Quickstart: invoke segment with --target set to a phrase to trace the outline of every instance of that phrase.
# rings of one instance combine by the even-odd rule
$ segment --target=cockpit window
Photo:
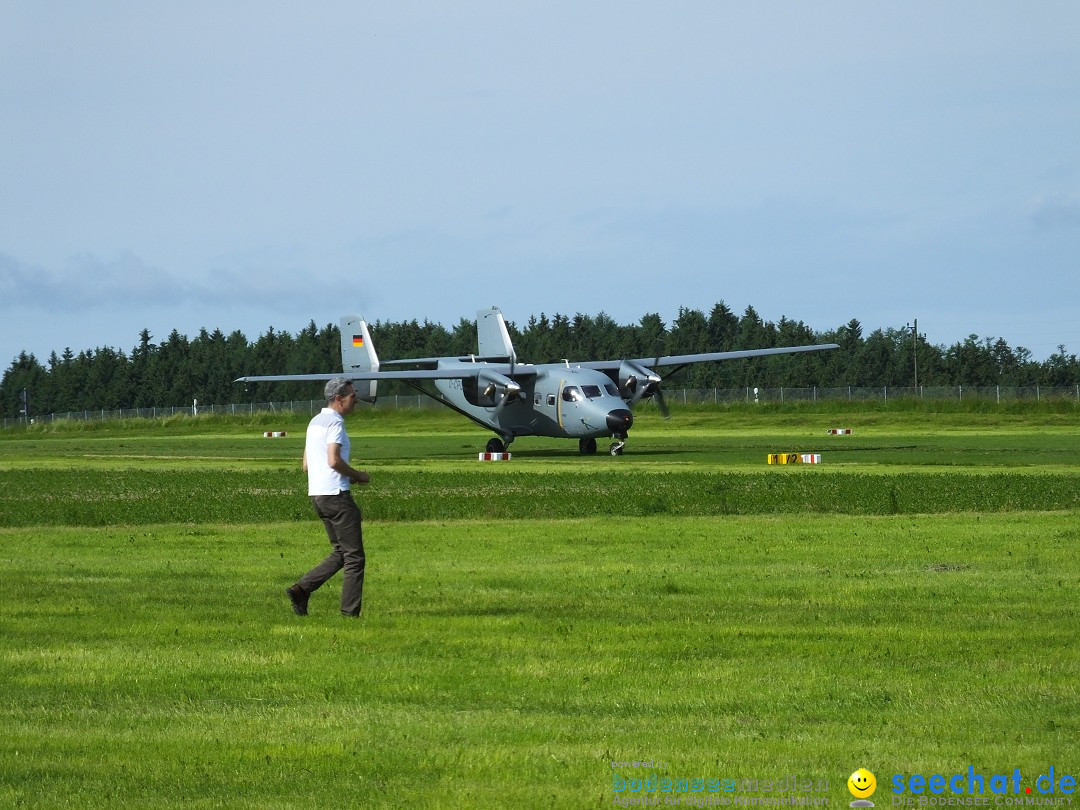
[[[582,388],[585,396],[590,399],[599,398],[601,395],[600,387],[596,385],[583,385]]]
[[[563,400],[569,402],[582,401],[584,398],[580,389],[574,386],[567,386],[563,389],[562,396]]]
[[[605,384],[605,388],[608,394],[615,397],[619,396],[618,390],[616,386],[612,383]]]

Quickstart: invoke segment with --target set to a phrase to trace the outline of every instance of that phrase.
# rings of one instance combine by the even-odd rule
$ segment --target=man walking
[[[343,615],[353,617],[360,616],[365,565],[365,557],[362,539],[361,512],[350,493],[350,484],[368,484],[370,475],[349,465],[350,443],[342,418],[354,409],[357,399],[351,381],[343,377],[330,379],[323,390],[328,405],[310,421],[307,429],[303,466],[308,478],[308,492],[316,513],[325,526],[332,550],[323,561],[286,590],[295,614],[305,616],[310,595],[340,570],[344,569],[340,608]]]

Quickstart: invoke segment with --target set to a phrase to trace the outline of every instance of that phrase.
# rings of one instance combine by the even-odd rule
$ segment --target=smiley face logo
[[[847,783],[849,791],[858,799],[865,799],[872,795],[876,789],[876,779],[873,773],[864,768],[858,768],[849,778]]]

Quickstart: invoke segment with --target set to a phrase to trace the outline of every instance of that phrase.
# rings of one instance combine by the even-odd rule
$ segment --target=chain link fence
[[[667,402],[687,404],[783,403],[844,401],[851,402],[882,402],[911,398],[938,401],[976,401],[994,403],[1009,403],[1021,401],[1068,400],[1080,403],[1080,384],[1068,387],[1008,387],[1004,386],[894,387],[801,387],[717,389],[688,389],[665,391]],[[82,421],[86,420],[159,419],[182,415],[207,415],[214,414],[247,415],[281,412],[315,415],[325,404],[320,400],[211,405],[194,404],[187,406],[86,410],[63,413],[31,415],[30,423],[46,423],[59,420]],[[422,409],[443,407],[436,401],[424,395],[393,395],[380,398],[372,407],[389,410],[407,408]],[[1,425],[5,428],[25,424],[26,417],[3,418]]]
[[[813,387],[799,387],[686,390],[665,392],[668,401],[690,404],[815,402],[819,401],[886,402],[892,399],[915,399],[939,401],[977,401],[1002,403],[1006,402],[1056,400],[1066,399],[1080,402],[1080,385],[1061,387],[1036,386],[1028,387],[986,386],[905,386],[862,387],[856,386],[823,388]]]

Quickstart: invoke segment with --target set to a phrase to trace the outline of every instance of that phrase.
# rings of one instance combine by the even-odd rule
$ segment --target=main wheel
[[[597,443],[595,438],[583,438],[579,440],[579,452],[583,455],[594,455],[597,451]]]
[[[486,449],[488,453],[501,453],[505,452],[505,446],[499,438],[491,438],[487,444]]]

